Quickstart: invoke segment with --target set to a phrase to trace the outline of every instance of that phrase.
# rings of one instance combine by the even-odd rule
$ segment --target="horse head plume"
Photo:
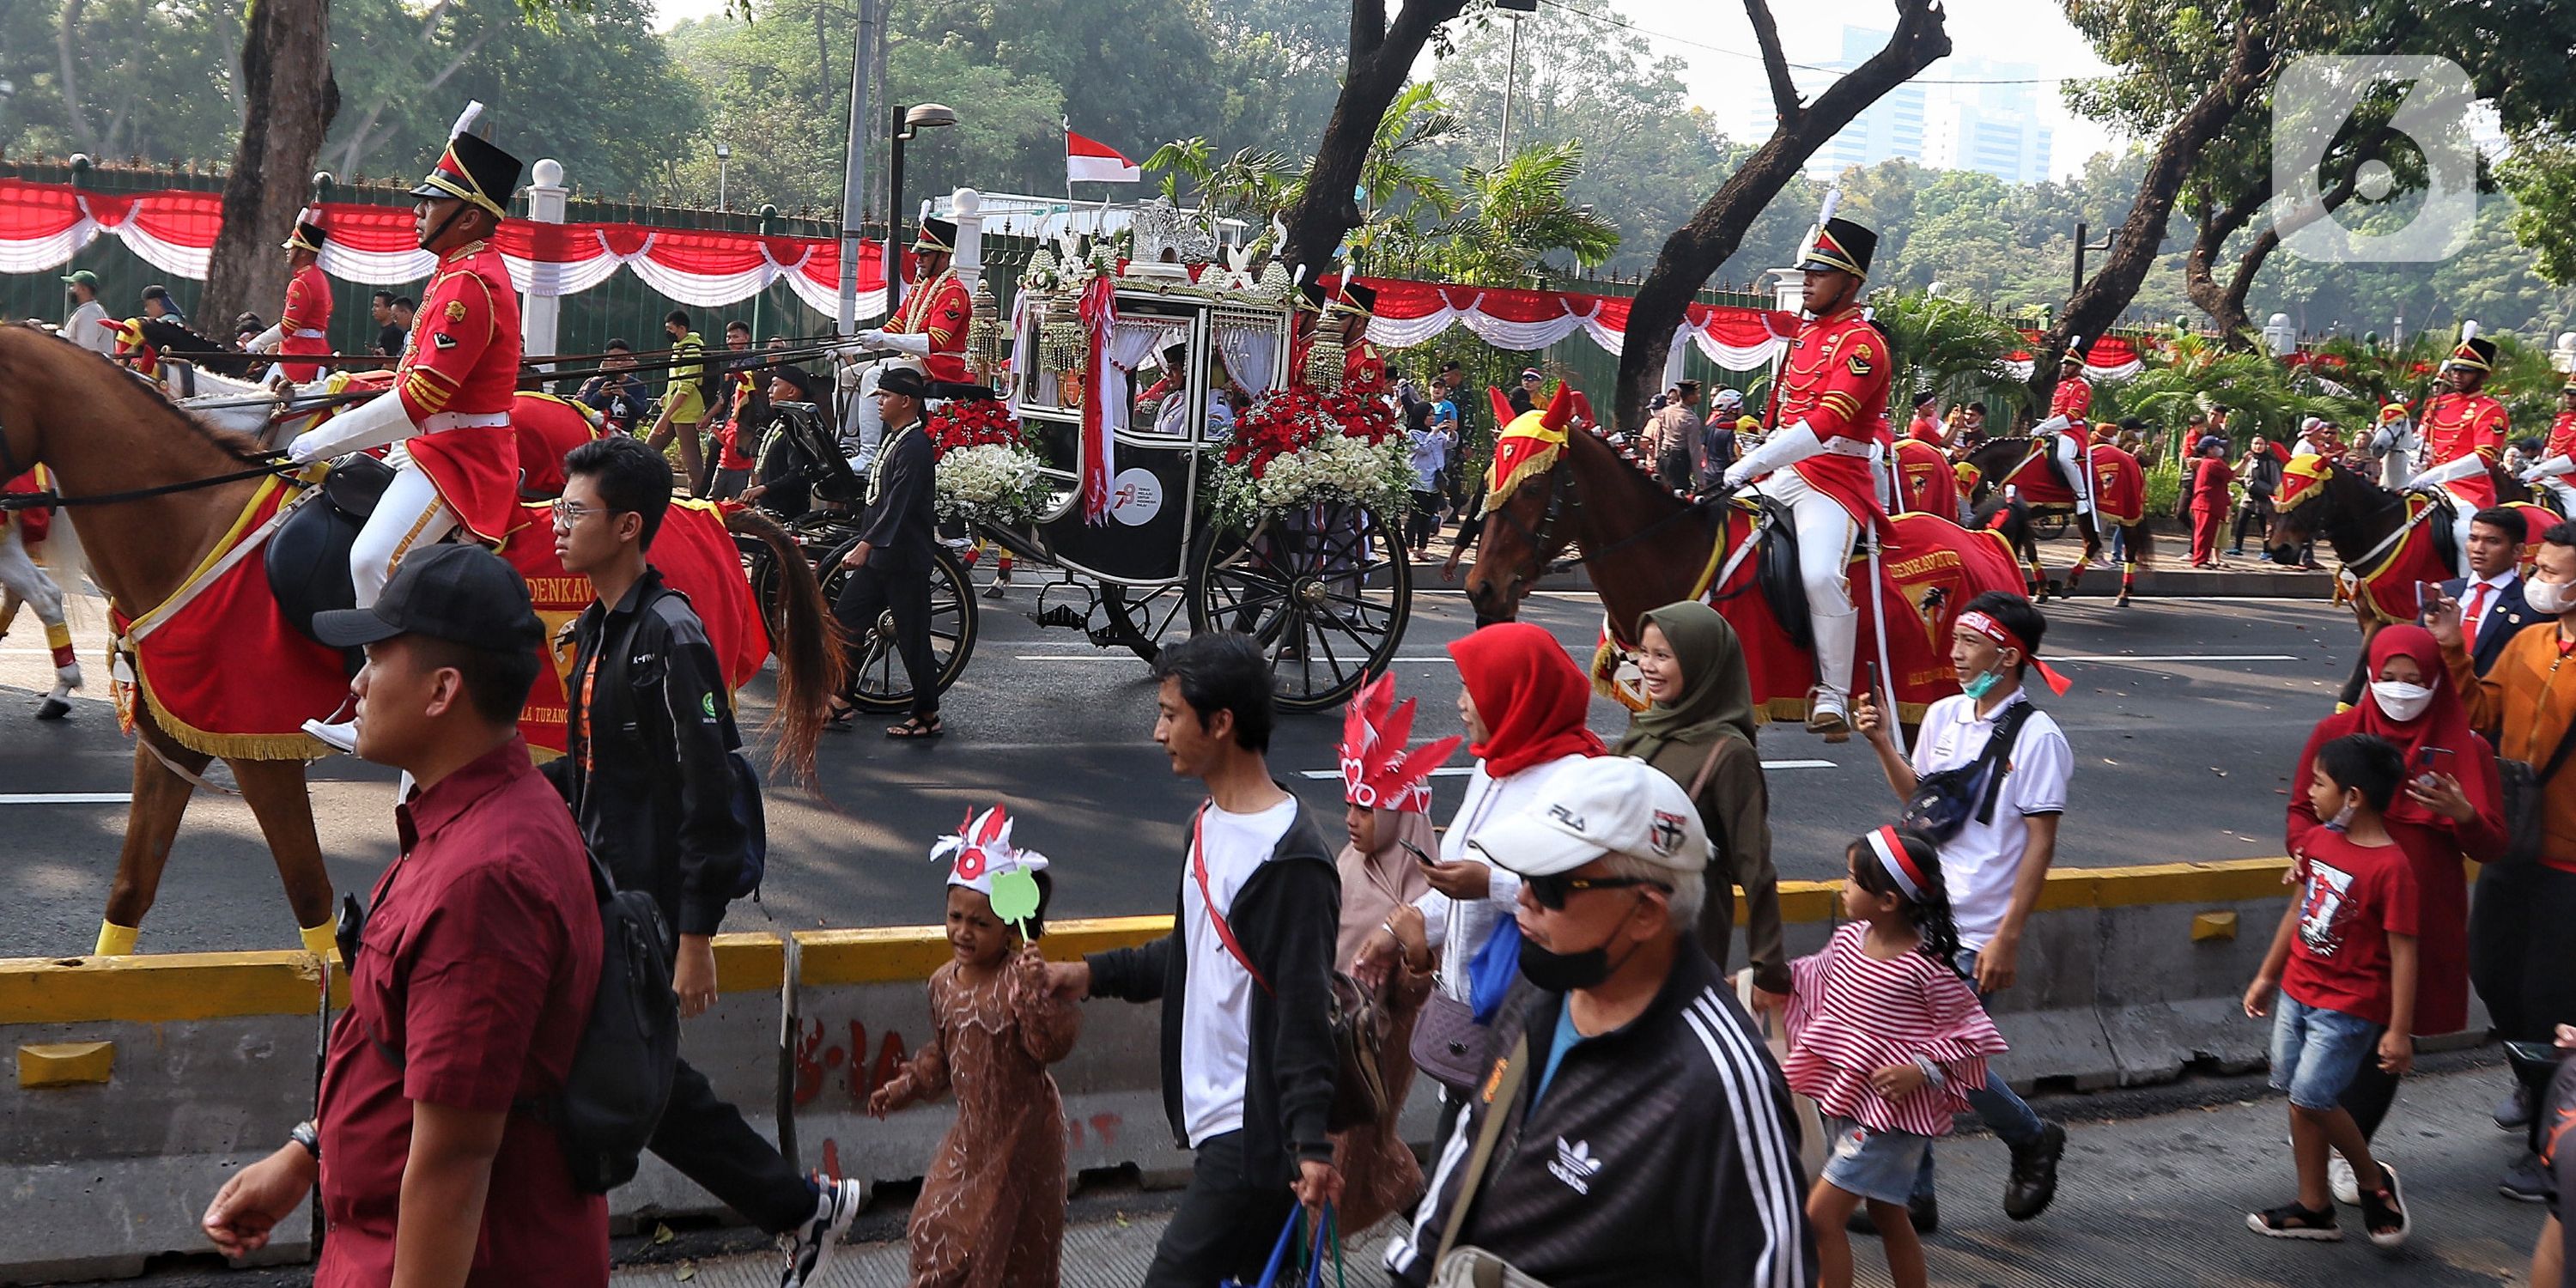
[[[1496,427],[1508,426],[1519,414],[1512,406],[1507,396],[1498,387],[1488,386],[1488,393]]]
[[[1562,432],[1575,417],[1580,395],[1574,392],[1570,384],[1560,382],[1541,416],[1541,425],[1548,430]]]

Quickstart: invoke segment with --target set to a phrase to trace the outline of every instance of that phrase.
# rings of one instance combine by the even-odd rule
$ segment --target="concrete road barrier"
[[[13,1219],[0,1225],[0,1284],[132,1275],[154,1254],[205,1251],[196,1220],[227,1174],[272,1151],[312,1108],[321,964],[300,951],[0,961],[0,1040],[16,1075],[0,1088],[0,1189]],[[2053,871],[2022,948],[2018,983],[1993,1001],[1997,1022],[2014,1046],[1998,1066],[2018,1086],[2049,1079],[2096,1087],[2169,1079],[2197,1061],[2231,1069],[2261,1062],[2269,1029],[2237,1010],[2287,899],[2286,858]],[[950,952],[937,927],[719,936],[721,994],[715,1009],[685,1026],[684,1055],[762,1136],[779,1139],[784,1104],[790,1157],[805,1169],[888,1182],[920,1176],[954,1110],[939,1102],[868,1120],[865,1101],[931,1035],[924,982]],[[1070,1166],[1076,1170],[1131,1165],[1155,1177],[1187,1168],[1162,1111],[1157,1009],[1103,1001],[1083,1007],[1081,1040],[1054,1072],[1065,1097]],[[641,1176],[613,1197],[612,1212],[628,1221],[720,1211],[712,1197],[650,1158]],[[1042,945],[1052,959],[1147,941],[1168,929],[1167,916],[1059,922]],[[1814,951],[1830,933],[1840,884],[1793,882],[1781,892],[1792,952]],[[288,1220],[270,1259],[305,1257],[305,1216]],[[1407,1129],[1428,1133],[1429,1084],[1418,1081]]]

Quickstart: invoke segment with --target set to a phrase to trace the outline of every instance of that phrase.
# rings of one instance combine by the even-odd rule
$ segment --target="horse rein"
[[[220,475],[143,488],[107,493],[67,497],[54,490],[0,495],[0,514],[30,509],[119,504],[209,488],[260,477],[287,477],[293,472],[284,465],[282,453],[266,453],[272,460],[248,469]],[[21,464],[4,431],[0,433],[0,481],[31,472],[35,464]],[[236,459],[248,461],[255,458],[236,455]]]

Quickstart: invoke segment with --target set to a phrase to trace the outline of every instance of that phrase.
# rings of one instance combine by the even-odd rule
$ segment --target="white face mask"
[[[2571,607],[2576,607],[2576,583],[2554,582],[2526,579],[2523,588],[2525,603],[2538,613],[2548,616],[2564,615]]]
[[[2433,697],[2433,689],[2424,686],[2394,681],[2375,681],[2370,686],[2374,701],[2390,719],[2400,722],[2412,721],[2422,714]]]

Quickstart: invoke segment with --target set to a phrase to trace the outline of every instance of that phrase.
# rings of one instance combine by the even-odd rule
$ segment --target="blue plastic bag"
[[[1505,918],[1471,960],[1469,967],[1470,1001],[1475,1022],[1480,1025],[1491,1024],[1518,973],[1517,965],[1523,939],[1515,919]]]
[[[1324,1252],[1328,1244],[1332,1249],[1336,1288],[1347,1288],[1341,1252],[1336,1238],[1333,1207],[1327,1203],[1311,1239],[1300,1241],[1297,1236],[1303,1224],[1305,1210],[1302,1205],[1292,1208],[1288,1218],[1260,1276],[1250,1283],[1230,1278],[1219,1283],[1220,1288],[1321,1288]],[[1298,1248],[1305,1266],[1302,1276],[1288,1264],[1288,1254],[1293,1244]],[[1283,1269],[1288,1271],[1288,1279],[1282,1280]]]

